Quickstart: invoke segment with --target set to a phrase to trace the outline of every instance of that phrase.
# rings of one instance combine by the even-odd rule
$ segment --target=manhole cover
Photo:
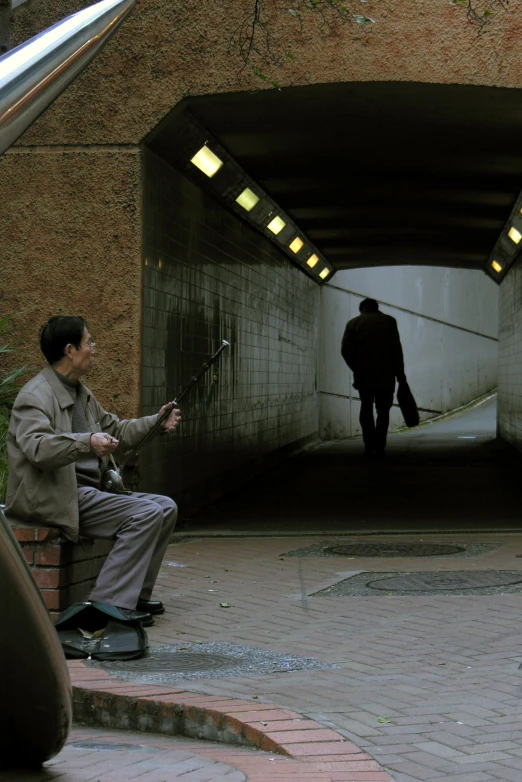
[[[149,656],[134,660],[124,661],[107,661],[94,663],[94,667],[125,671],[131,671],[147,673],[158,672],[170,672],[189,673],[234,667],[238,665],[238,658],[201,653],[181,652],[155,652]]]
[[[424,543],[394,543],[363,543],[345,544],[330,546],[324,549],[325,554],[350,557],[417,557],[440,556],[456,554],[465,552],[465,547],[456,545]]]
[[[522,572],[507,572],[479,571],[481,572],[414,573],[391,576],[366,582],[366,586],[373,589],[387,591],[415,592],[420,591],[446,591],[468,589],[475,589],[504,586],[522,583]]]
[[[114,743],[98,742],[94,740],[86,741],[76,742],[66,745],[75,749],[90,749],[98,751],[103,750],[118,751],[140,750],[145,748],[141,745],[121,743]],[[150,749],[148,746],[146,749]]]

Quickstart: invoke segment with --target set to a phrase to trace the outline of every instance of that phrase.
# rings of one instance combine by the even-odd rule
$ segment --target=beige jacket
[[[135,446],[157,421],[158,415],[120,421],[118,417],[104,410],[87,387],[80,383],[78,390],[86,411],[89,433],[72,434],[72,416],[73,400],[50,366],[46,368],[22,387],[16,399],[12,412],[7,441],[9,472],[5,513],[11,523],[21,522],[61,528],[65,535],[72,540],[78,540],[79,522],[75,461],[90,453],[90,432],[106,432],[121,441],[115,456]],[[107,467],[107,458],[101,461],[102,471]]]

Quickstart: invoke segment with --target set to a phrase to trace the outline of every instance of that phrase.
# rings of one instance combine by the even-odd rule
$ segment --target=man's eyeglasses
[[[95,342],[91,340],[86,343],[85,342],[85,346],[92,350],[93,349],[95,348],[96,344]]]

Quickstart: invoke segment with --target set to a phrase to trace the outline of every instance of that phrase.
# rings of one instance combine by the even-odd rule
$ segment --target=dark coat
[[[354,387],[358,389],[365,388],[377,390],[395,390],[395,378],[401,378],[404,374],[404,365],[403,354],[396,320],[392,317],[377,311],[362,314],[347,323],[342,341],[341,352],[344,359],[354,375]]]

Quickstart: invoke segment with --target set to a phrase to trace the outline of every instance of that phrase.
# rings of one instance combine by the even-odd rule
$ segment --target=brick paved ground
[[[304,468],[304,483],[290,482],[292,471],[287,467],[261,478],[233,501],[221,502],[184,529],[179,542],[169,548],[158,582],[157,596],[164,600],[168,610],[148,631],[151,644],[220,641],[316,658],[337,665],[330,669],[177,682],[169,686],[222,699],[240,698],[255,709],[267,704],[293,711],[335,730],[381,764],[396,782],[522,782],[522,695],[519,666],[522,662],[522,594],[347,597],[325,598],[313,593],[359,571],[520,570],[522,542],[518,512],[518,458],[489,441],[487,427],[475,410],[470,416],[393,437],[384,479],[363,463],[353,442],[326,447],[323,469],[318,455],[294,463]],[[283,554],[321,540],[361,539],[361,508],[365,505],[365,530],[373,541],[392,539],[401,524],[392,525],[379,492],[385,484],[399,505],[402,488],[409,485],[415,467],[414,514],[409,515],[402,540],[485,542],[498,544],[495,549],[473,557],[387,559],[285,558]],[[352,779],[383,780],[382,771],[351,777],[338,767],[335,754],[326,755],[298,773],[305,782],[345,782]],[[258,769],[259,752],[250,767],[237,765],[228,746],[215,755],[213,746],[189,741],[182,751],[222,763],[247,774],[248,780],[272,780],[267,771]],[[297,745],[295,759],[281,759],[276,782],[295,777],[300,750]],[[456,516],[443,515],[444,508],[461,508],[466,516],[462,534],[452,534]],[[325,523],[320,515],[321,499],[314,487],[329,488],[322,498]],[[459,440],[476,432],[481,442]],[[423,506],[429,520],[422,531]],[[64,782],[91,779],[80,775]],[[435,510],[440,514],[438,535]],[[470,528],[476,513],[476,530]]]
[[[168,737],[129,732],[76,728],[71,733],[67,744],[60,754],[46,765],[45,769],[39,772],[16,771],[0,772],[1,782],[43,782],[56,779],[62,782],[128,782],[134,779],[144,782],[172,782],[177,779],[186,782],[244,782],[247,778],[251,782],[278,782],[283,776],[288,779],[293,770],[298,769],[303,782],[326,782],[326,776],[315,773],[308,774],[302,763],[281,756],[245,748],[224,746],[210,742],[195,741],[181,737]]]
[[[420,780],[472,782],[522,780],[522,692],[518,667],[522,661],[521,595],[342,598],[313,598],[310,594],[348,575],[350,564],[330,558],[309,560],[281,559],[280,553],[307,544],[307,538],[285,540],[200,540],[171,547],[168,557],[188,565],[186,569],[165,568],[159,593],[169,605],[168,613],[148,633],[152,643],[219,640],[314,657],[337,664],[340,668],[252,677],[183,682],[183,689],[216,695],[251,698],[294,710],[337,730],[379,761],[398,782]],[[459,569],[518,569],[516,554],[522,554],[522,536],[496,537],[502,544],[500,550],[469,559],[417,560],[359,560],[357,569],[382,570],[454,569],[458,560]],[[484,540],[485,536],[456,536],[456,540]],[[208,593],[209,575],[219,593]],[[219,608],[219,602],[230,602],[230,608]]]
[[[463,416],[392,438],[388,463],[384,467],[396,482],[401,480],[400,458],[407,477],[424,460],[433,470],[418,471],[413,503],[426,510],[433,531],[433,507],[438,509],[443,535],[420,533],[401,540],[499,542],[497,549],[473,558],[367,559],[284,559],[283,553],[309,545],[314,540],[295,531],[322,532],[320,515],[312,528],[306,509],[321,505],[313,484],[328,485],[327,471],[339,473],[339,451],[346,460],[345,485],[335,484],[337,500],[322,494],[328,528],[345,536],[362,530],[354,524],[360,510],[360,485],[366,486],[367,531],[391,530],[384,503],[378,501],[380,479],[366,472],[353,442],[327,446],[324,471],[318,473],[318,455],[312,461],[312,473],[306,472],[304,485],[277,483],[277,470],[250,486],[240,499],[219,504],[193,523],[192,534],[203,535],[170,547],[157,589],[169,608],[148,634],[152,643],[219,640],[314,657],[339,665],[337,669],[182,683],[190,691],[250,699],[289,708],[336,729],[380,762],[397,782],[499,782],[522,782],[522,693],[519,666],[522,661],[522,595],[326,598],[312,597],[313,593],[358,570],[384,571],[521,569],[522,534],[495,534],[495,528],[520,529],[518,490],[520,461],[512,452],[500,449],[491,441],[492,409],[487,405]],[[443,507],[465,509],[466,528],[476,515],[478,532],[450,535],[454,518],[442,515]],[[251,537],[271,526],[278,515],[280,533],[294,537]],[[247,537],[205,537],[222,530]],[[350,512],[351,492],[357,494],[357,511]],[[279,499],[289,511],[285,524]],[[343,516],[338,495],[344,496],[345,508]],[[286,482],[289,470],[278,470]],[[185,564],[186,568],[174,567],[167,562]]]

